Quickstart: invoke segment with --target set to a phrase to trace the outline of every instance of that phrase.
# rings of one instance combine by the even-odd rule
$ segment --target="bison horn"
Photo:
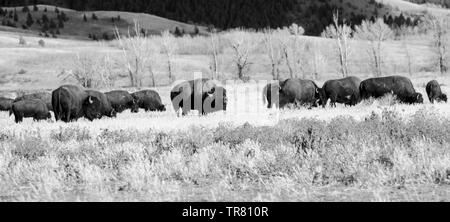
[[[89,98],[89,103],[92,104],[93,104],[93,101],[91,95]]]

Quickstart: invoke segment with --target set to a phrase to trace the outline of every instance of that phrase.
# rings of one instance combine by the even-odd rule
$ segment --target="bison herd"
[[[136,113],[143,108],[146,112],[155,111],[166,111],[159,94],[152,90],[145,90],[132,93],[122,90],[117,90],[104,93],[93,90],[89,90],[73,85],[63,85],[51,93],[45,92],[24,95],[14,99],[0,97],[0,111],[8,111],[10,115],[14,114],[16,123],[22,122],[24,118],[32,118],[36,121],[50,119],[52,110],[56,121],[72,122],[84,117],[89,120],[100,119],[105,116],[113,118],[126,110]],[[336,103],[352,106],[356,105],[363,100],[371,98],[379,98],[389,94],[395,95],[400,102],[410,104],[423,103],[423,96],[415,90],[412,83],[408,78],[400,76],[392,76],[388,77],[373,78],[362,81],[356,77],[349,77],[341,79],[326,81],[321,89],[314,81],[299,79],[290,79],[266,85],[262,92],[268,108],[277,107],[284,108],[290,105],[306,106],[310,108],[321,106],[325,108],[330,100],[330,107],[336,107]],[[174,87],[169,94],[174,110],[179,111],[182,115],[186,115],[194,109],[203,115],[218,111],[226,110],[228,101],[225,88],[217,82],[207,79],[198,79],[182,82]],[[441,90],[439,83],[434,80],[427,84],[426,89],[430,102],[447,102],[447,96]]]
[[[371,98],[379,98],[389,94],[395,95],[400,102],[408,104],[419,104],[424,102],[422,94],[416,92],[410,79],[400,76],[391,76],[387,77],[372,78],[362,81],[356,77],[349,77],[341,79],[326,81],[321,89],[312,80],[289,79],[276,83],[268,84],[263,90],[265,103],[267,100],[267,109],[276,106],[283,108],[290,104],[314,107],[322,106],[325,108],[329,100],[332,107],[336,107],[336,103],[344,104],[350,106],[356,105],[362,101]],[[447,95],[442,92],[439,84],[435,79],[427,84],[426,90],[431,103],[438,102],[447,102]]]

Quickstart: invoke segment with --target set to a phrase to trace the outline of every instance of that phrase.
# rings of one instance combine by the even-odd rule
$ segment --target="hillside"
[[[416,1],[394,0],[375,0],[378,2],[386,6],[389,6],[395,9],[400,11],[405,12],[412,14],[422,14],[425,12],[438,15],[448,15],[450,14],[450,10],[448,9],[436,7],[432,7],[432,6],[426,4],[422,5],[423,4],[416,4],[422,2],[429,3],[433,3],[442,2],[442,0],[440,1]],[[417,3],[412,3],[415,2]]]
[[[52,5],[56,5],[81,11],[124,11],[140,13],[146,13],[159,16],[177,21],[181,21],[190,24],[200,24],[204,26],[212,25],[220,29],[227,29],[241,27],[257,29],[265,28],[269,26],[274,28],[279,27],[288,26],[295,22],[305,28],[306,34],[318,36],[332,21],[332,11],[339,11],[342,19],[352,24],[359,25],[363,19],[387,15],[391,13],[392,9],[376,2],[375,0],[287,0],[280,1],[266,0],[193,0],[189,1],[179,0],[168,0],[164,1],[156,0],[137,0],[133,1],[105,0],[78,1],[68,0],[37,0],[36,2]],[[12,1],[0,0],[0,5],[21,5],[20,1]]]
[[[15,32],[29,33],[34,34],[43,33],[43,25],[42,23],[44,14],[49,20],[50,25],[52,20],[57,26],[56,29],[49,28],[47,32],[54,32],[59,31],[59,36],[66,38],[87,39],[94,36],[98,39],[112,39],[114,36],[114,30],[117,26],[121,33],[127,33],[129,28],[133,27],[135,18],[139,22],[140,28],[144,30],[149,34],[158,34],[165,30],[170,30],[173,32],[176,28],[187,33],[194,33],[196,26],[183,23],[148,14],[113,11],[79,11],[63,8],[58,8],[59,13],[55,12],[56,7],[47,5],[37,5],[37,10],[36,12],[31,5],[29,8],[33,23],[26,31],[23,27],[27,22],[28,13],[22,11],[24,7],[4,7],[3,9],[9,12],[17,11],[18,22],[10,18],[9,20],[14,23],[17,28]],[[58,15],[61,15],[63,12],[68,20],[63,22],[63,28],[59,28],[59,22]],[[13,31],[10,27],[0,26],[0,30],[7,31]],[[200,32],[205,32],[205,27],[198,27]],[[93,19],[94,13],[98,19]],[[83,19],[86,14],[86,21]]]
[[[450,8],[450,0],[405,0],[413,3],[422,4],[433,4],[442,7]]]

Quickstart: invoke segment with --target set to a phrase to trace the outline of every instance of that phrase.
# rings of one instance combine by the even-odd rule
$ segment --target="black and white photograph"
[[[0,202],[105,202],[228,203],[229,208],[203,209],[187,204],[170,212],[174,215],[212,219],[220,215],[235,217],[272,217],[276,211],[263,203],[349,202],[450,202],[450,107],[447,96],[450,91],[450,0],[89,0],[0,0]],[[242,203],[258,203],[247,206]]]

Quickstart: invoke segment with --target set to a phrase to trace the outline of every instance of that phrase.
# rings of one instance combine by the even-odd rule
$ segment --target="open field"
[[[450,164],[449,160],[450,104],[398,105],[389,97],[376,101],[363,102],[355,107],[344,107],[273,111],[265,109],[256,84],[227,85],[230,103],[227,112],[201,117],[194,114],[179,119],[169,105],[167,112],[159,113],[120,114],[117,119],[104,119],[91,122],[84,120],[74,123],[34,122],[27,120],[18,125],[5,113],[0,113],[0,200],[5,201],[450,201]],[[168,104],[168,87],[158,88],[164,103]],[[415,80],[416,85],[420,85],[420,80]]]

